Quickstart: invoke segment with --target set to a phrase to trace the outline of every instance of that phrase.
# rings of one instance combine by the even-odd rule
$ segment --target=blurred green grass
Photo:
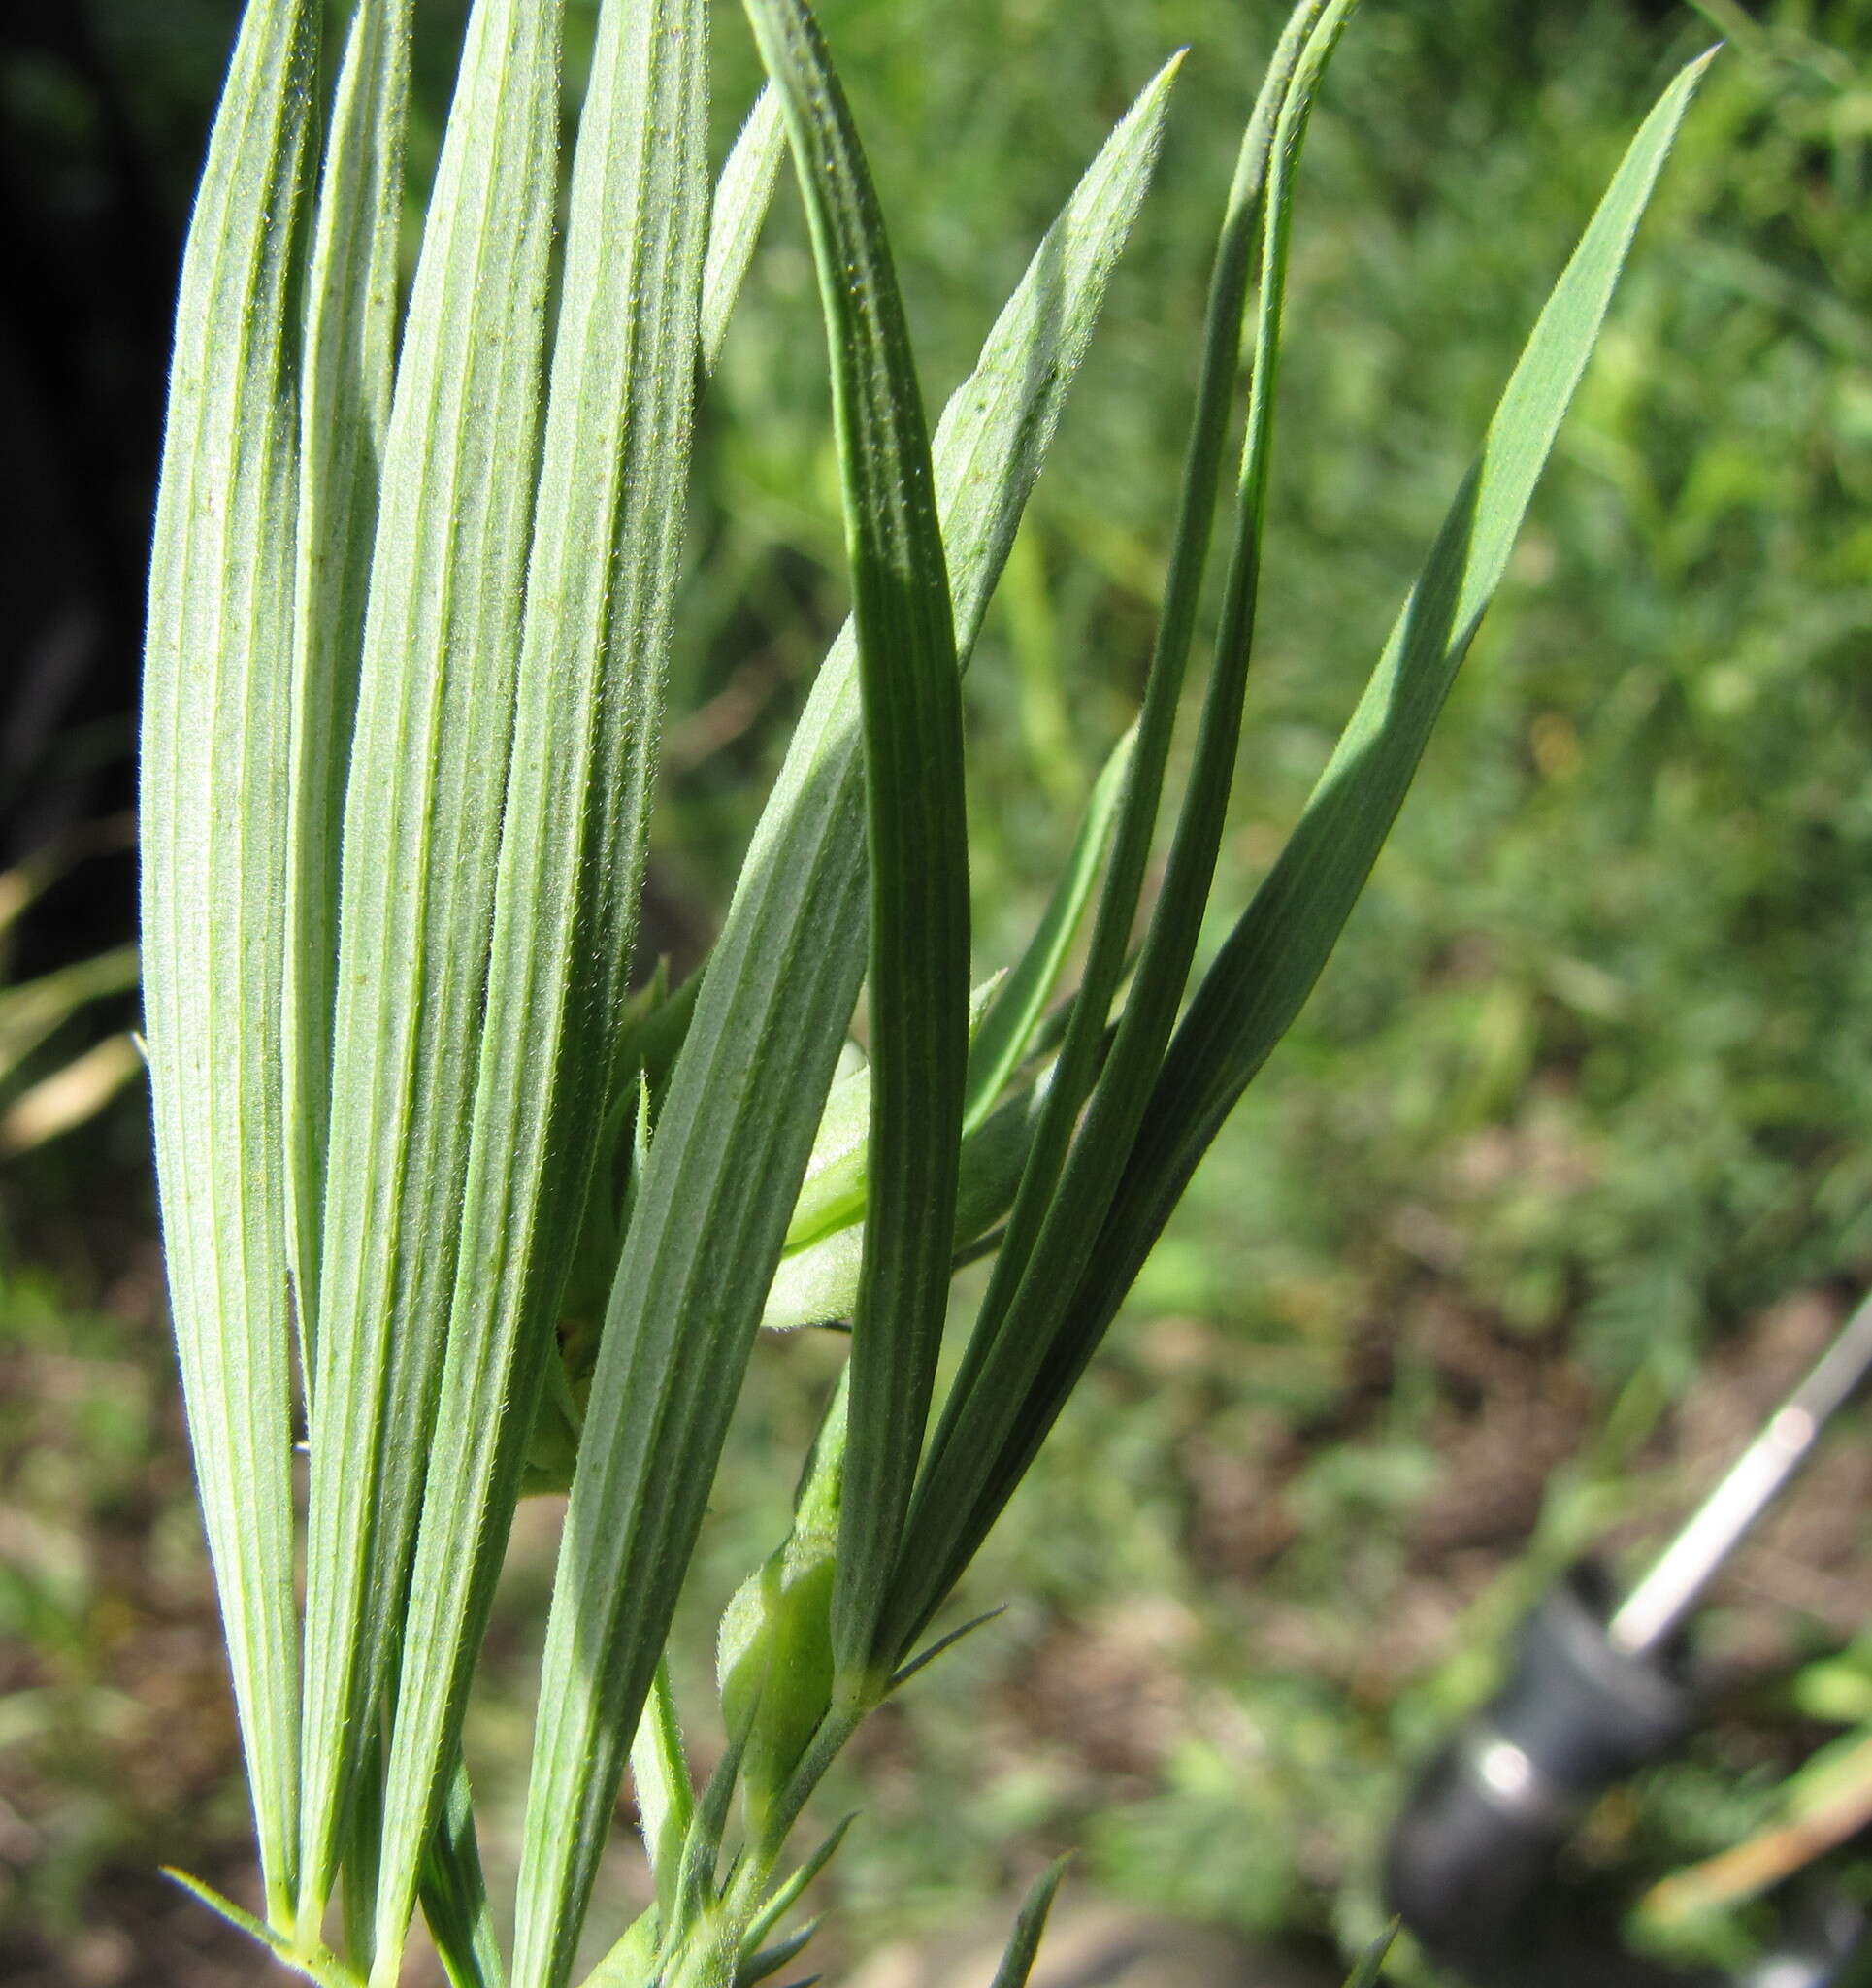
[[[829,1801],[865,1806],[836,1875],[835,1961],[965,1915],[1074,1840],[1100,1887],[1255,1931],[1372,1931],[1375,1852],[1404,1760],[1486,1682],[1494,1642],[1541,1576],[1611,1521],[1661,1520],[1719,1458],[1741,1401],[1771,1394],[1872,1259],[1872,233],[1863,220],[1872,122],[1872,4],[1777,0],[1710,72],[1517,558],[1337,961],[1197,1180],[1107,1349],[966,1592],[1010,1608],[882,1714]],[[1035,237],[1125,100],[1171,47],[1191,45],[1166,159],[969,683],[977,929],[984,970],[1014,955],[1141,675],[1194,366],[1207,248],[1235,139],[1278,10],[1192,0],[827,0],[824,16],[872,153],[934,405],[959,376]],[[1688,9],[1373,0],[1347,40],[1313,133],[1298,218],[1261,642],[1217,918],[1233,915],[1295,818],[1551,278],[1645,103],[1711,30]],[[233,1825],[224,1782],[119,1773],[148,1681],[112,1671],[97,1600],[69,1571],[121,1550],[125,1500],[161,1533],[153,1602],[196,1626],[174,1649],[198,1694],[219,1689],[146,1266],[142,1300],[55,1299],[43,1272],[13,1268],[0,1291],[0,1351],[19,1377],[0,1417],[0,1519],[67,1545],[8,1556],[0,1767],[21,1763],[23,1851],[0,1911],[60,1951],[98,1910],[98,1876]],[[784,197],[708,399],[650,912],[657,941],[683,957],[703,942],[823,643],[843,608],[810,258]],[[773,1537],[832,1351],[805,1341],[762,1349],[709,1529],[679,1684],[704,1705],[713,1609]],[[1604,1857],[1660,1869],[1765,1813],[1782,1726],[1757,1705],[1600,1831]],[[1817,1649],[1852,1627],[1813,1597],[1864,1572],[1851,1538],[1809,1521],[1771,1545],[1728,1633],[1757,1663]],[[545,1575],[543,1521],[512,1572],[477,1728],[493,1786],[511,1775]],[[755,82],[738,19],[718,33],[724,134]],[[43,1208],[55,1175],[9,1186]]]

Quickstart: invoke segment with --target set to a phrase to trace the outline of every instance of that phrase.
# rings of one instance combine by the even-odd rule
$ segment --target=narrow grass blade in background
[[[1707,56],[1679,74],[1642,126],[1539,317],[1494,416],[1477,462],[1463,481],[1367,687],[1285,849],[1206,975],[1172,1043],[1118,1195],[1078,1277],[1070,1306],[998,1455],[976,1465],[979,1485],[967,1527],[958,1534],[944,1572],[951,1581],[986,1534],[1026,1470],[1216,1131],[1304,1002],[1327,960],[1396,816],[1456,670],[1505,570],[1512,545],[1570,398],[1591,354],[1626,254]]]
[[[865,964],[864,878],[855,652],[847,630],[824,664],[751,847],[670,1081],[613,1287],[557,1571],[542,1676],[516,1938],[540,1957],[514,1975],[529,1988],[565,1979],[632,1734],[658,1656]],[[1155,78],[1086,174],[938,425],[934,452],[960,652],[968,655],[1155,159],[1174,64]]]
[[[1371,1942],[1360,1959],[1344,1988],[1379,1988],[1384,1963],[1395,1941],[1400,1923],[1394,1920],[1388,1928]]]
[[[26,981],[0,988],[0,1082],[13,1077],[28,1059],[89,1003],[137,988],[140,974],[139,949],[125,944],[64,966]]]
[[[145,672],[141,800],[145,1009],[170,1298],[200,1498],[216,1578],[254,1808],[269,1916],[289,1926],[298,1796],[298,1635],[294,1612],[290,1314],[285,1271],[285,1147],[279,1081],[292,603],[296,407],[286,309],[299,232],[315,25],[308,0],[255,0],[246,12],[211,142],[181,274],[160,490],[154,525]]]
[[[508,779],[478,1073],[461,1222],[476,1243],[458,1268],[409,1605],[387,1788],[379,1954],[399,1943],[411,1905],[410,1873],[432,1824],[519,1490],[527,1443],[608,1100],[602,1079],[626,1000],[642,878],[687,483],[698,316],[706,231],[706,11],[701,0],[608,0],[602,10],[575,162],[522,635],[512,763]]]
[[[19,1157],[93,1119],[107,1104],[143,1073],[145,1064],[134,1037],[128,1031],[104,1039],[19,1093],[0,1112],[0,1158]]]
[[[318,1247],[331,1079],[331,1036],[338,943],[339,845],[384,431],[388,415],[396,333],[398,234],[409,54],[409,0],[360,0],[342,59],[313,219],[302,376],[286,920],[283,1071],[288,1149],[289,1248],[304,1383],[315,1374]]]
[[[774,189],[786,135],[772,85],[763,87],[733,146],[718,182],[711,208],[705,269],[699,341],[703,371],[712,373],[719,359],[735,301],[752,256]]]
[[[369,1707],[391,1681],[460,1236],[503,794],[507,783],[527,530],[531,511],[542,322],[556,187],[558,0],[476,0],[404,331],[384,454],[344,827],[339,968],[315,1369],[312,1393],[300,1917],[310,1938],[322,1916]]]
[[[956,1541],[966,1534],[980,1462],[1003,1441],[1072,1287],[1073,1274],[1118,1182],[1183,991],[1219,841],[1238,734],[1259,559],[1260,499],[1243,514],[1232,574],[1234,613],[1225,621],[1185,811],[1116,1041],[1101,1067],[1093,1067],[1147,862],[1207,550],[1246,305],[1255,225],[1266,214],[1265,244],[1284,243],[1293,178],[1309,109],[1351,1],[1303,0],[1291,17],[1245,131],[1219,240],[1182,509],[1133,761],[1083,981],[986,1295],[934,1441],[878,1658],[894,1668],[956,1574]],[[1281,292],[1281,266],[1264,247],[1244,483],[1264,479]],[[1088,1088],[1093,1096],[1083,1134],[1068,1145]]]
[[[882,217],[843,95],[805,0],[747,0],[747,11],[783,111],[813,241],[830,353],[863,706],[870,892],[870,1109],[866,1236],[853,1326],[850,1408],[833,1606],[833,1640],[841,1682],[861,1683],[872,1621],[884,1598],[923,1441],[947,1302],[968,1053],[969,914],[959,670],[922,399]]]

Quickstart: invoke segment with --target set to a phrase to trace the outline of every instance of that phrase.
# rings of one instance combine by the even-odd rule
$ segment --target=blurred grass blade
[[[1399,1922],[1395,1920],[1369,1945],[1361,1957],[1346,1983],[1346,1988],[1377,1988],[1382,1978],[1383,1967],[1399,1929]]]
[[[145,1070],[134,1037],[126,1032],[108,1037],[19,1093],[0,1113],[0,1157],[17,1157],[89,1121]]]
[[[476,1246],[458,1266],[411,1593],[387,1790],[380,1951],[399,1936],[411,1909],[408,1875],[432,1826],[525,1467],[527,1446],[608,1101],[602,1082],[627,992],[641,884],[687,481],[698,313],[706,224],[706,12],[702,0],[606,0],[573,168],[565,256],[521,639],[512,767],[507,784],[480,1051],[461,1221]]]
[[[405,1591],[459,1242],[503,792],[507,783],[555,173],[558,87],[555,0],[476,0],[408,313],[385,444],[344,827],[339,972],[311,1438],[300,1915],[308,1935],[322,1919],[369,1706],[387,1684]],[[445,1653],[416,1646],[411,1661],[434,1664]],[[378,1951],[378,1967],[393,1965],[396,1939]],[[386,1821],[401,1827],[393,1788]]]
[[[1238,741],[1251,641],[1294,179],[1311,105],[1353,2],[1303,3],[1292,17],[1247,127],[1217,253],[1204,369],[1178,542],[1140,729],[1152,758],[1128,794],[1088,967],[982,1310],[945,1408],[926,1474],[880,1659],[896,1665],[950,1580],[957,1541],[965,1536],[980,1460],[993,1455],[1020,1415],[1023,1397],[1069,1301],[1076,1270],[1120,1180],[1182,997],[1214,871]],[[1263,239],[1242,493],[1220,635],[1192,773],[1160,893],[1115,1041],[1100,1070],[1090,1060],[1122,959],[1112,948],[1127,933],[1148,849],[1209,530],[1234,361],[1245,313],[1251,233],[1259,217]],[[1063,1102],[1093,1087],[1084,1129],[1067,1153],[1073,1121]]]
[[[884,1599],[921,1448],[946,1309],[967,1063],[969,922],[960,677],[922,400],[883,220],[842,91],[805,0],[745,0],[762,54],[781,103],[812,237],[830,350],[863,709],[870,890],[870,1107],[866,1238],[853,1328],[850,1413],[833,1609],[834,1649],[841,1675],[863,1671],[872,1621]]]
[[[308,0],[254,0],[244,20],[211,143],[182,265],[162,470],[153,534],[145,673],[141,800],[145,1003],[163,1229],[172,1310],[198,1485],[219,1594],[271,1918],[289,1928],[298,1792],[298,1636],[294,1617],[290,1319],[285,1276],[285,1153],[279,1086],[287,812],[282,779],[288,746],[296,422],[286,314],[300,219],[315,21]]]
[[[1006,1948],[993,1979],[992,1988],[1026,1988],[1057,1892],[1070,1860],[1065,1856],[1054,1862],[1030,1890],[1020,1909]]]
[[[303,355],[293,671],[282,1074],[288,1144],[289,1249],[304,1380],[314,1375],[318,1235],[331,1087],[331,1037],[337,953],[340,837],[376,513],[378,480],[390,399],[398,295],[398,237],[409,53],[409,0],[360,0],[343,54],[314,214]]]
[[[64,966],[18,984],[0,988],[0,1083],[13,1077],[26,1060],[81,1011],[93,1002],[135,989],[141,973],[138,947],[125,944]]]
[[[656,1665],[797,1190],[865,969],[864,860],[856,654],[847,630],[823,666],[752,845],[672,1074],[612,1290],[561,1549],[547,1636],[523,1866],[515,1977],[528,1988],[564,1979],[632,1735]],[[937,429],[934,452],[960,652],[968,654],[1155,159],[1173,65],[1157,76],[1100,154],[1048,236]],[[744,1080],[758,1054],[762,1081]]]
[[[987,1533],[1068,1395],[1216,1131],[1298,1011],[1324,965],[1397,812],[1452,679],[1501,577],[1518,528],[1596,337],[1638,221],[1708,56],[1688,66],[1665,90],[1639,132],[1540,315],[1494,414],[1478,459],[1461,485],[1375,671],[1286,848],[1206,975],[1172,1043],[1104,1228],[1081,1267],[1069,1305],[993,1462],[976,1462],[972,1508],[940,1571],[920,1592],[939,1598]]]
[[[501,1988],[504,1975],[478,1850],[471,1786],[466,1768],[458,1756],[437,1825],[425,1849],[420,1875],[420,1896],[425,1919],[452,1988]]]
[[[947,1445],[951,1423],[1003,1325],[1047,1215],[1086,1097],[1095,1079],[1094,1058],[1120,979],[1148,862],[1207,557],[1237,367],[1255,233],[1276,119],[1308,33],[1327,0],[1300,0],[1283,31],[1243,137],[1226,207],[1210,282],[1201,363],[1170,564],[1126,789],[1078,995],[1058,1062],[1050,1101],[1041,1118],[978,1318],[933,1446],[932,1470]],[[879,1652],[887,1665],[903,1652]]]
[[[1092,896],[1114,829],[1137,734],[1133,725],[1117,743],[1094,784],[1071,849],[1040,923],[1016,968],[1001,986],[971,1041],[964,1126],[966,1134],[981,1126],[1033,1045],[1035,1031],[1062,974]]]
[[[704,273],[699,340],[703,371],[712,373],[716,367],[732,313],[776,184],[786,135],[773,89],[764,85],[732,148],[717,185],[711,209]]]

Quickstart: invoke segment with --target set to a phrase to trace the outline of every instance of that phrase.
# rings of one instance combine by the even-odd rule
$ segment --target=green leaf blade
[[[1186,1174],[1302,1005],[1325,963],[1403,800],[1443,700],[1503,574],[1523,517],[1594,344],[1635,231],[1709,55],[1688,65],[1667,87],[1640,129],[1541,313],[1494,415],[1478,460],[1456,498],[1369,682],[1277,864],[1211,967],[1171,1049],[1151,1111],[1153,1155],[1178,1155],[1152,1197],[1160,1200],[1173,1173]]]
[[[1006,1947],[994,1977],[992,1988],[1026,1988],[1053,1905],[1070,1859],[1064,1857],[1057,1860],[1031,1888],[1020,1908]]]
[[[764,86],[736,139],[721,173],[711,207],[705,269],[699,342],[703,370],[712,375],[718,363],[733,308],[750,262],[776,183],[786,140],[778,103],[771,86]]]
[[[1630,242],[1708,56],[1681,71],[1645,120],[1540,315],[1491,423],[1479,461],[1464,480],[1367,686],[1288,845],[1205,976],[1171,1044],[1118,1194],[1077,1277],[1071,1300],[994,1459],[978,1469],[971,1508],[930,1593],[946,1592],[1003,1508],[1116,1311],[1210,1141],[1303,1004],[1341,931],[1406,791],[1451,681],[1505,568],[1516,531],[1595,340]]]
[[[457,1756],[443,1807],[423,1856],[419,1882],[424,1915],[452,1988],[502,1988],[504,1973],[478,1847],[472,1790],[465,1765]]]
[[[529,1795],[513,1974],[523,1988],[563,1981],[622,1772],[624,1751],[663,1647],[680,1574],[696,1531],[865,965],[863,822],[855,650],[847,630],[823,665],[754,838],[668,1085],[613,1286],[555,1579]],[[934,450],[960,653],[970,649],[1156,156],[1174,64],[1154,79],[1082,180],[938,425]]]
[[[1188,977],[1220,841],[1239,734],[1252,633],[1284,267],[1295,171],[1311,104],[1352,0],[1302,0],[1289,19],[1244,135],[1215,258],[1204,356],[1171,571],[1138,731],[1139,743],[1081,989],[975,1330],[948,1400],[924,1479],[884,1641],[891,1662],[899,1661],[952,1577],[981,1462],[1004,1441],[1072,1293],[1078,1264],[1121,1179]],[[1195,765],[1126,1010],[1102,1066],[1093,1066],[1148,854],[1207,548],[1257,222],[1263,237],[1249,419],[1237,526],[1218,651],[1204,705]],[[1087,1088],[1092,1092],[1082,1131],[1070,1139]]]
[[[409,311],[384,449],[341,859],[341,944],[311,1435],[301,1921],[322,1917],[369,1707],[391,1681],[455,1268],[512,704],[554,189],[557,113],[557,10],[552,0],[479,0],[471,17]]]
[[[553,1350],[557,1307],[589,1183],[608,1094],[590,1074],[608,1069],[616,1018],[625,1005],[643,871],[686,488],[706,224],[706,15],[698,0],[609,1],[602,13],[576,154],[522,632],[512,762],[508,779],[462,1222],[476,1250],[459,1264],[411,1581],[404,1664],[389,1769],[379,1946],[399,1937],[410,1907],[408,1869],[430,1829],[519,1489],[535,1405]]]
[[[142,739],[144,989],[162,1220],[174,1326],[198,1484],[220,1601],[271,1917],[289,1928],[298,1792],[298,1626],[295,1618],[285,1138],[279,1092],[288,712],[297,456],[295,388],[286,318],[307,141],[316,25],[305,0],[261,0],[246,12],[214,127],[184,257],[151,564]]]
[[[946,1305],[968,1055],[969,908],[959,667],[921,394],[881,215],[853,122],[817,27],[803,0],[747,0],[747,11],[784,116],[812,237],[831,358],[862,697],[870,885],[870,1107],[866,1232],[853,1328],[850,1416],[833,1612],[834,1644],[844,1689],[863,1689],[874,1618],[884,1597],[921,1447]]]
[[[340,70],[313,223],[304,344],[293,678],[283,1076],[290,1156],[290,1247],[303,1376],[312,1377],[318,1297],[318,1242],[328,1128],[336,976],[340,841],[384,435],[388,417],[396,330],[398,232],[409,64],[409,0],[364,0],[354,16]]]

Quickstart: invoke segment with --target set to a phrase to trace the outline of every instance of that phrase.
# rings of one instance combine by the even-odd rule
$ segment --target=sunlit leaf
[[[290,1927],[298,1789],[298,1629],[294,1612],[290,1315],[286,1276],[285,1148],[279,1084],[287,822],[297,421],[287,307],[301,209],[315,22],[308,0],[257,0],[246,12],[213,137],[184,256],[150,567],[140,793],[146,1026],[170,1298],[196,1474],[218,1588],[271,1918]]]

